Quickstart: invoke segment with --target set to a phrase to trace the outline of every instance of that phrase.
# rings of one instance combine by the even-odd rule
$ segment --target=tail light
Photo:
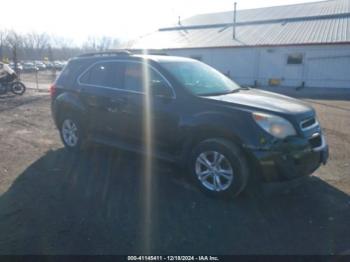
[[[54,97],[56,93],[56,88],[55,84],[52,84],[50,87],[50,92],[51,98],[55,98]]]

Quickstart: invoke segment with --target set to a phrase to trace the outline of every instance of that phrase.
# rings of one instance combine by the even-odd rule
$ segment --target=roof
[[[182,21],[181,26],[177,26],[162,28],[155,32],[129,43],[128,48],[133,49],[172,49],[187,48],[220,47],[259,46],[282,45],[350,43],[350,0],[331,0],[317,2],[293,5],[244,10],[237,11],[236,37],[234,40],[232,35],[233,27],[233,11],[225,12],[197,15]]]
[[[194,60],[189,58],[177,56],[158,55],[134,55],[134,57],[138,57],[138,58],[151,60],[158,63],[178,62],[189,62]]]
[[[242,10],[237,12],[237,23],[257,21],[267,21],[277,19],[304,18],[308,18],[317,16],[321,16],[345,14],[349,14],[350,10],[350,1],[346,0],[332,0],[328,1],[323,1],[291,5],[270,7],[254,9]],[[233,17],[233,11],[225,12],[196,15],[182,22],[185,25],[202,25],[226,23],[232,23]]]
[[[181,62],[192,61],[194,60],[189,58],[178,56],[159,55],[149,54],[133,54],[125,50],[119,50],[117,51],[106,51],[91,53],[87,53],[71,58],[70,61],[78,61],[82,60],[89,61],[93,60],[94,61],[107,61],[126,60],[135,61],[144,60],[152,61],[160,63],[175,62]],[[2,64],[0,61],[0,65]]]

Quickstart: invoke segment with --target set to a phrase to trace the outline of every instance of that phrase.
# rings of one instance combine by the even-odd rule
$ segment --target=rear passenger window
[[[86,72],[80,79],[80,83],[84,84],[115,88],[120,88],[121,85],[120,81],[122,74],[122,68],[119,63],[115,62],[105,62],[103,63],[99,63],[95,65]]]

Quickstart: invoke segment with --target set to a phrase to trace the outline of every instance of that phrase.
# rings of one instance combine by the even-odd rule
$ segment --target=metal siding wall
[[[217,49],[212,51],[212,56],[211,65],[232,78],[233,79],[241,84],[248,85],[252,85],[254,84],[255,66],[254,62],[256,58],[256,50],[252,49]]]
[[[307,79],[306,83],[308,86],[331,87],[350,87],[350,56],[347,57],[329,58],[311,59],[308,63]]]
[[[308,52],[305,71],[305,77],[306,85],[312,87],[333,87],[350,88],[350,47],[346,49],[331,49],[319,51],[317,50]]]
[[[243,85],[253,85],[256,79],[259,85],[266,86],[271,78],[280,79],[282,86],[291,87],[295,87],[300,86],[304,81],[307,87],[350,87],[350,45],[331,45],[329,46],[310,46],[288,47],[250,48],[222,48],[174,50],[167,51],[170,55],[187,56],[185,57],[198,56],[202,56],[202,61],[214,67],[223,73],[228,75],[237,82]],[[287,60],[288,54],[301,53],[305,56],[302,65],[288,65]]]
[[[265,49],[259,49],[260,55],[260,61],[258,62],[259,66],[259,73],[256,77],[258,82],[258,85],[267,86],[269,81],[269,79],[281,79],[281,78],[283,71],[283,56],[280,48],[269,48]]]
[[[239,48],[219,48],[217,49],[203,49],[181,50],[175,50],[167,51],[168,54],[172,55],[189,57],[198,56],[202,56],[202,61],[212,66],[221,72],[233,79],[237,82],[243,85],[253,85],[255,80],[254,76],[257,70],[255,62],[257,55],[257,50],[255,49],[247,48],[243,49]]]

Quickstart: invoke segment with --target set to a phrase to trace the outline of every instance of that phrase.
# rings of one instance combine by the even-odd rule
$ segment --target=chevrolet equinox
[[[52,100],[52,114],[64,145],[70,151],[80,151],[89,141],[131,151],[145,153],[145,127],[152,128],[152,156],[180,164],[188,169],[190,175],[202,190],[215,196],[238,195],[245,189],[249,180],[268,182],[285,181],[312,174],[321,164],[326,164],[328,157],[328,147],[315,113],[314,109],[302,101],[273,93],[240,86],[213,68],[199,61],[181,57],[144,55],[135,55],[125,51],[85,54],[71,59],[50,89]]]

